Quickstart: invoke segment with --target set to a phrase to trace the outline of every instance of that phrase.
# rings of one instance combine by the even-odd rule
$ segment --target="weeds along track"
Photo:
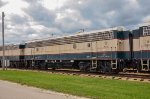
[[[30,69],[18,69],[10,68],[7,70],[21,70],[25,71],[27,70],[27,71],[42,72],[46,72],[51,74],[55,74],[70,75],[77,76],[86,77],[90,77],[94,78],[92,77],[99,78],[109,79],[124,80],[130,81],[145,82],[150,83],[150,74],[146,73],[125,73],[121,72],[118,74],[107,74],[91,72],[90,73],[88,72],[82,72],[78,70],[74,69],[63,69],[51,70],[53,69],[44,70]]]

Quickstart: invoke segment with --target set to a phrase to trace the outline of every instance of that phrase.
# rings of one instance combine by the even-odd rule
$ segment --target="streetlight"
[[[3,52],[2,65],[3,70],[5,70],[5,52],[4,39],[4,19],[5,15],[3,11],[2,13],[2,42],[3,48]]]

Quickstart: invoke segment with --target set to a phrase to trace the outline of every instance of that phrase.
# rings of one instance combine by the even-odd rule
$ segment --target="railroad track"
[[[150,83],[150,74],[142,73],[122,73],[122,72],[118,74],[108,74],[96,73],[92,73],[82,72],[78,70],[65,70],[59,69],[61,70],[57,69],[59,70],[48,70],[48,72],[53,73],[67,75],[75,75],[80,76],[93,77],[106,78],[111,79],[122,80],[135,81],[146,82]]]
[[[46,70],[38,70],[34,69],[36,70],[26,69],[12,69],[11,67],[11,70],[28,70],[40,72],[45,72],[58,74],[67,75],[81,76],[84,77],[86,76],[87,77],[103,78],[106,79],[104,78],[109,79],[123,80],[134,81],[145,82],[150,83],[150,74],[142,73],[122,73],[122,72],[118,74],[107,74],[97,73],[91,72],[93,73],[89,72],[91,73],[87,72],[82,72],[78,70],[72,69],[60,69],[54,70],[50,69]]]

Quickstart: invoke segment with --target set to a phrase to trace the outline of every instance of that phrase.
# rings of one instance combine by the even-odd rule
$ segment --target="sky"
[[[140,24],[146,22],[150,20],[150,0],[0,0],[0,14],[3,11],[5,12],[5,43],[22,43],[31,40],[37,39],[50,38],[56,36],[63,36],[73,34],[80,31],[80,29],[85,29],[85,31],[95,30],[100,29],[121,26],[131,27],[137,24]],[[1,20],[0,21],[0,35],[1,33],[1,24]],[[0,43],[2,41],[0,36]]]

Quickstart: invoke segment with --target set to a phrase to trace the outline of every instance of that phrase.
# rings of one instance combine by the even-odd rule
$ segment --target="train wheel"
[[[120,72],[118,71],[120,70],[117,69],[113,70],[114,75],[115,74],[118,74]]]
[[[101,72],[104,73],[111,73],[112,72],[110,66],[101,66]]]
[[[101,72],[104,73],[112,73],[111,64],[109,61],[104,61],[102,65],[101,66]]]
[[[52,68],[52,70],[56,70],[56,68]]]

